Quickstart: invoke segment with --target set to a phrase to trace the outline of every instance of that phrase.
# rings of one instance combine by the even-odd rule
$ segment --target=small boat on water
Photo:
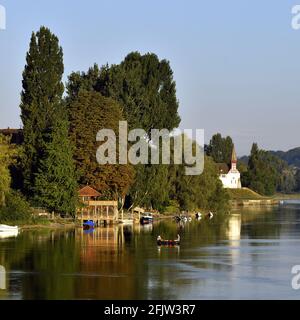
[[[18,227],[17,226],[13,226],[3,225],[4,224],[0,225],[0,232],[14,231],[18,231]]]
[[[16,226],[14,226],[0,225],[0,239],[3,239],[13,237],[17,237],[19,233],[19,228]]]
[[[209,212],[207,215],[208,218],[211,219],[215,216],[214,215],[212,212]]]
[[[84,220],[83,223],[83,228],[84,230],[93,229],[96,227],[96,223],[92,220]]]
[[[179,246],[180,244],[180,236],[179,233],[176,240],[165,240],[160,237],[162,236],[158,236],[157,241],[157,245],[160,246]]]
[[[125,225],[132,225],[134,222],[134,220],[132,219],[119,219],[119,223]]]
[[[176,222],[192,222],[192,217],[188,216],[184,216],[180,215],[181,216],[175,216],[174,218]]]
[[[152,213],[145,213],[140,219],[140,223],[143,224],[149,224],[153,222],[153,217]]]

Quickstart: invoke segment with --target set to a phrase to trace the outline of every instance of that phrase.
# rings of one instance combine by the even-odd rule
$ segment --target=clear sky
[[[300,4],[300,0],[197,0],[193,1],[159,0],[87,0],[83,1],[67,0],[23,0],[0,0],[0,4],[5,6],[7,14],[7,29],[0,32],[0,127],[21,127],[19,107],[22,75],[31,32],[38,30],[41,25],[47,26],[57,35],[64,50],[65,80],[71,71],[84,71],[96,61],[99,65],[110,63],[119,63],[130,51],[155,52],[161,59],[165,58],[170,61],[177,85],[178,98],[180,102],[181,128],[205,128],[205,138],[207,142],[213,133],[219,132],[225,135],[232,135],[239,155],[248,154],[253,141],[258,142],[260,147],[267,149],[282,150],[300,146],[299,136],[300,130],[300,30],[296,31],[291,28],[291,9],[294,4]]]

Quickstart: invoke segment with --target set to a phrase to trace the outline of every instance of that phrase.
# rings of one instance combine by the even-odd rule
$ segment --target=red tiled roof
[[[86,186],[84,187],[83,188],[79,190],[79,196],[84,197],[98,197],[102,195],[97,191],[89,186]]]
[[[6,129],[0,129],[0,133],[3,134],[7,135],[11,134],[15,134],[22,133],[23,130],[21,129],[14,129],[8,128]]]

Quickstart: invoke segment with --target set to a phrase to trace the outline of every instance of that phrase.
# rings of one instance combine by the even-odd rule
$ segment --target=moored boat
[[[134,222],[134,220],[132,219],[119,219],[119,223],[125,225],[132,225]]]
[[[94,229],[96,227],[96,223],[92,220],[84,220],[83,225],[83,227],[85,230],[90,229]]]
[[[143,224],[149,224],[153,222],[153,217],[152,213],[145,213],[140,219],[140,223]]]
[[[18,231],[18,227],[17,226],[13,226],[3,225],[4,224],[0,225],[0,232],[14,231]]]

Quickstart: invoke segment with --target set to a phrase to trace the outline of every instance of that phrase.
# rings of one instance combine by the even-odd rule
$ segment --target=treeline
[[[16,165],[16,163],[19,153],[20,149],[10,144],[10,138],[0,135],[0,222],[13,221],[20,221],[20,220],[28,222],[31,218],[31,210],[28,203],[20,193],[15,191],[11,189],[12,180],[10,170],[11,167]]]
[[[246,186],[264,195],[272,195],[277,192],[287,193],[291,193],[300,191],[300,179],[299,170],[293,166],[290,165],[275,154],[258,148],[258,146],[255,142],[252,147],[250,156],[248,159],[246,168],[242,166],[241,172],[242,174],[242,183]]]
[[[299,147],[290,150],[286,152],[280,151],[269,151],[273,154],[283,160],[286,161],[289,165],[297,168],[300,169],[300,149]]]
[[[127,120],[129,129],[140,128],[145,130],[148,134],[143,138],[148,141],[151,129],[167,129],[171,131],[179,126],[178,101],[176,95],[176,86],[173,76],[173,72],[168,61],[159,59],[155,54],[150,53],[143,55],[137,52],[130,53],[120,64],[100,67],[95,64],[85,72],[74,72],[69,75],[66,87],[62,80],[64,71],[63,52],[58,39],[49,29],[42,26],[38,32],[32,34],[23,77],[20,109],[23,126],[24,142],[14,166],[14,176],[19,178],[13,184],[15,188],[19,188],[32,206],[43,207],[61,214],[74,216],[78,200],[77,193],[80,186],[88,184],[98,190],[104,199],[117,199],[121,207],[128,208],[139,206],[162,211],[171,206],[177,210],[188,210],[205,209],[222,210],[228,206],[228,196],[219,179],[215,163],[210,157],[206,157],[204,174],[197,176],[185,176],[183,165],[170,166],[164,165],[99,165],[96,160],[96,152],[100,143],[96,142],[96,133],[103,128],[112,129],[118,134],[119,120]]]

